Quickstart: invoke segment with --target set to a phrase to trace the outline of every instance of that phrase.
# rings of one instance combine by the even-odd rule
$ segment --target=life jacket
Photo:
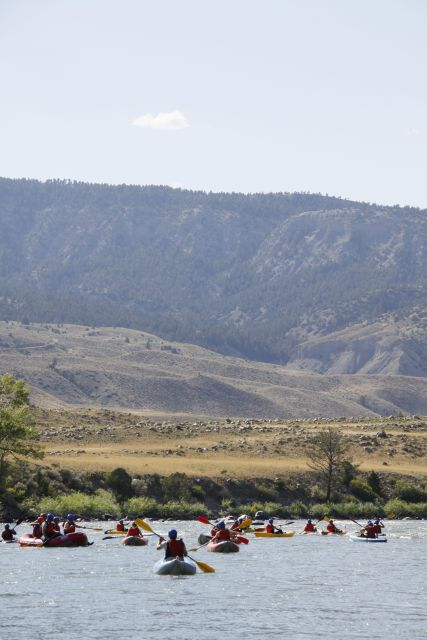
[[[182,539],[169,539],[166,546],[165,558],[180,556],[184,556],[185,548],[184,543]]]
[[[213,538],[216,534],[220,530],[215,527],[214,526],[211,530],[210,534]]]
[[[335,525],[332,523],[328,523],[326,530],[331,533],[336,533],[337,529]]]
[[[133,527],[130,527],[127,532],[127,536],[137,536],[141,533],[140,532],[137,526]]]
[[[69,521],[66,521],[64,524],[64,534],[75,533],[76,528],[74,523]]]
[[[124,531],[125,528],[123,523],[117,523],[116,528],[117,531]]]
[[[307,523],[305,527],[304,526],[304,531],[307,532],[313,532],[315,531],[315,527],[314,527],[313,523]]]
[[[46,539],[51,537],[55,535],[56,531],[55,530],[55,523],[51,522],[45,522],[44,528],[44,532],[43,532]]]
[[[34,538],[41,538],[42,534],[42,525],[39,523],[37,523],[33,525],[33,530],[32,534]]]
[[[215,540],[220,541],[225,540],[229,540],[231,536],[230,535],[230,531],[227,529],[220,529],[216,534],[215,536]]]
[[[365,536],[368,538],[375,538],[376,536],[375,526],[373,525],[367,525],[365,528]]]
[[[274,533],[275,528],[272,524],[268,523],[265,529],[266,533]]]
[[[378,524],[374,524],[373,527],[374,532],[377,534],[381,534],[382,531],[382,527]]]

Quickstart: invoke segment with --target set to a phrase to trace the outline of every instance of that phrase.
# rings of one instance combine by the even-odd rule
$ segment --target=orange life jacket
[[[127,536],[138,536],[140,533],[139,528],[135,526],[131,526],[128,530],[127,532]]]
[[[275,528],[274,527],[273,525],[269,523],[266,527],[265,529],[266,533],[274,533]]]
[[[117,523],[116,528],[117,531],[124,531],[125,528],[123,523]]]
[[[331,533],[335,533],[337,530],[336,526],[332,523],[328,523],[326,530]]]
[[[315,527],[314,526],[312,523],[307,523],[304,529],[305,532],[313,532],[315,531]]]
[[[215,538],[215,540],[219,541],[224,540],[229,540],[231,536],[230,535],[230,531],[227,529],[221,529],[216,533]]]

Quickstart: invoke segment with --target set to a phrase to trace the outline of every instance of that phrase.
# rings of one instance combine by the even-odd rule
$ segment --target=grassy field
[[[351,457],[361,470],[375,470],[422,476],[427,474],[427,420],[419,417],[324,420],[205,420],[186,419],[182,416],[150,416],[134,413],[92,409],[78,409],[56,410],[39,408],[34,411],[48,463],[82,470],[107,471],[120,466],[132,473],[154,473],[167,474],[178,471],[191,475],[216,477],[224,475],[242,478],[259,477],[272,477],[291,471],[308,470],[306,454],[308,440],[313,433],[329,426],[341,430],[349,441]]]

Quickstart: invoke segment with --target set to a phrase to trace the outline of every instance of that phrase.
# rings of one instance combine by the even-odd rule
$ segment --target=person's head
[[[377,518],[378,519],[375,519],[374,523],[378,525],[380,522],[381,521]]]
[[[74,514],[70,513],[68,514],[67,515],[67,520],[72,521],[76,518],[75,517]]]
[[[137,526],[135,522],[133,520],[130,524],[131,527],[136,527]]]
[[[173,540],[175,540],[177,537],[177,533],[176,529],[170,529],[168,532],[168,537]]]
[[[333,524],[333,519],[329,519],[329,523],[332,524]]]
[[[42,519],[43,522],[47,517],[47,514],[43,513],[38,516]]]
[[[219,523],[218,521],[217,528],[220,529],[225,529],[225,523],[224,521],[220,521]]]
[[[5,530],[9,530],[10,529],[10,525],[9,524],[5,524]]]
[[[312,522],[311,518],[310,520],[309,518],[307,521],[308,524],[311,524]]]
[[[57,525],[60,521],[60,518],[57,516],[56,515],[53,519],[53,520]]]
[[[119,522],[120,524],[124,524],[124,523],[123,519],[120,519]]]
[[[268,520],[269,524],[271,524],[272,526],[273,522],[273,518],[271,518]]]
[[[369,520],[367,524],[368,526],[372,526],[372,524],[373,524],[371,520]]]
[[[50,514],[47,514],[46,520],[48,521],[52,521],[54,519],[54,515],[49,513]]]
[[[36,521],[38,524],[42,524],[44,522],[45,518],[44,516],[39,516],[36,520]]]

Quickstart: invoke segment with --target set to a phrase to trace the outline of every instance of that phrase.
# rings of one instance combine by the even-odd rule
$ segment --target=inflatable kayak
[[[387,542],[387,537],[369,538],[358,535],[350,535],[350,540],[355,541],[365,542],[372,543],[383,543]]]
[[[238,552],[240,550],[239,545],[231,540],[226,540],[218,542],[209,542],[207,546],[207,551],[213,552],[228,553]]]
[[[167,559],[163,558],[155,564],[153,570],[155,574],[162,575],[195,575],[197,568],[195,564],[184,558],[184,559],[175,558]]]
[[[123,531],[119,531],[115,529],[110,529],[112,530],[106,530],[104,533],[108,535],[118,535],[125,536],[127,532],[127,530]]]
[[[212,536],[204,534],[200,534],[198,538],[198,541],[199,545],[203,545],[208,543],[211,540]]]
[[[322,530],[321,533],[322,536],[325,536],[329,535],[338,536],[346,535],[347,533],[347,531],[331,532]]]
[[[258,532],[254,532],[255,537],[266,538],[287,538],[292,537],[296,534],[295,533],[294,531],[286,531],[282,533],[276,533]]]
[[[81,532],[77,532],[73,533],[65,534],[50,538],[45,544],[41,538],[34,538],[32,534],[23,534],[18,541],[21,546],[42,547],[68,547],[87,546],[90,544],[85,533]]]
[[[148,544],[148,538],[139,536],[126,536],[122,539],[121,543],[127,546],[144,546]]]

